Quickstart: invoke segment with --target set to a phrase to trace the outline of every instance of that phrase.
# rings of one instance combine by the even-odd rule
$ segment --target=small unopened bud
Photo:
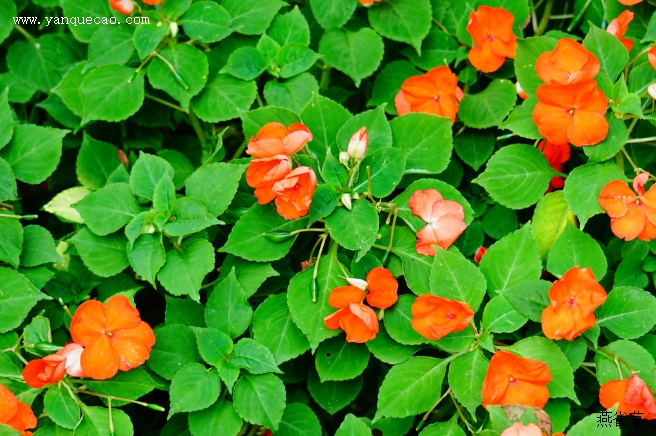
[[[38,342],[40,343],[34,344],[34,348],[37,350],[42,351],[53,353],[55,353],[63,348],[62,346],[61,346],[46,342]]]
[[[347,282],[351,285],[356,287],[364,291],[367,289],[368,284],[365,280],[354,278],[347,278]]]
[[[528,96],[525,92],[521,86],[519,82],[516,82],[516,89],[518,96],[524,100],[525,100],[529,97]]]
[[[368,135],[366,129],[366,127],[362,127],[352,136],[348,145],[348,155],[352,157],[357,160],[361,159],[364,157],[368,144]]]
[[[651,83],[653,84],[649,85],[648,90],[649,95],[655,100],[656,100],[656,83]]]
[[[343,193],[345,194],[342,194],[341,199],[342,204],[349,210],[352,208],[351,195],[347,193]]]
[[[169,29],[173,38],[175,38],[178,33],[179,28],[177,23],[175,22],[170,22],[169,25]]]
[[[347,165],[349,161],[350,157],[348,153],[346,152],[340,152],[339,155],[339,162],[344,165]]]
[[[291,232],[279,231],[275,231],[271,232],[266,232],[262,234],[266,239],[272,242],[279,243],[279,242],[283,242],[291,238],[293,236],[289,233]]]

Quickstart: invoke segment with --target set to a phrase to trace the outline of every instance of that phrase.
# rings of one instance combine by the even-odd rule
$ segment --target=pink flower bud
[[[65,347],[58,351],[56,354],[65,358],[66,359],[65,368],[66,373],[74,377],[85,377],[85,374],[81,366],[80,359],[81,355],[84,350],[82,346],[76,343],[68,343]]]
[[[348,147],[348,155],[357,160],[361,159],[364,157],[368,144],[368,135],[365,127],[361,127],[351,138]]]

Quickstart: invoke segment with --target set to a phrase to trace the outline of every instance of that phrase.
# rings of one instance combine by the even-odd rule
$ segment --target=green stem
[[[190,108],[189,113],[189,118],[192,126],[197,135],[200,142],[201,142],[201,146],[205,147],[204,146],[207,140],[207,136],[199,120],[192,110]]]
[[[317,282],[318,268],[323,250],[325,245],[325,242],[329,234],[325,233],[321,237],[322,239],[317,258],[314,268],[312,280],[312,302],[315,303],[317,302]]]
[[[231,160],[237,159],[246,149],[248,145],[249,141],[245,140],[244,141],[236,151],[232,157]]]
[[[651,142],[656,141],[656,136],[651,136],[653,137],[642,138],[627,139],[626,143],[636,143]]]
[[[26,30],[21,26],[17,24],[14,25],[15,29],[25,37],[29,42],[33,44],[37,44],[37,39],[33,36]]]
[[[306,229],[301,229],[290,232],[289,235],[291,236],[295,235],[299,233],[306,232],[321,232],[325,233],[329,230],[327,229],[312,228],[308,228]]]
[[[179,74],[176,69],[168,60],[158,53],[157,52],[153,52],[156,57],[157,57],[165,63],[169,68],[173,74],[176,80],[184,89],[188,91],[189,87]]]
[[[551,15],[552,7],[553,9],[554,0],[548,0],[543,11],[542,17],[538,27],[535,33],[535,36],[540,36],[545,32],[549,22]]]
[[[320,80],[320,89],[321,91],[325,91],[327,90],[330,83],[330,75],[331,67],[327,66],[322,67],[322,72]]]
[[[181,112],[188,113],[182,107],[169,102],[159,98],[146,93],[144,97],[164,105]]]
[[[0,214],[0,218],[7,218],[27,220],[34,220],[38,218],[38,216],[36,215],[20,215],[4,214]]]
[[[574,18],[570,24],[567,28],[567,32],[571,32],[573,29],[578,23],[583,16],[585,12],[590,5],[592,1],[593,0],[587,0],[581,10]]]

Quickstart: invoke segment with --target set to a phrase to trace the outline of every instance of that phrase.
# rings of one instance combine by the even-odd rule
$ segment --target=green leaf
[[[530,337],[517,342],[510,347],[512,352],[524,357],[540,361],[548,366],[553,380],[546,385],[549,391],[550,398],[557,398],[566,397],[579,404],[578,399],[574,391],[574,379],[572,369],[567,359],[558,346],[548,339],[540,337]]]
[[[351,118],[351,114],[343,107],[337,103],[329,99],[322,96],[317,93],[307,105],[300,114],[301,120],[313,134],[313,138],[308,147],[311,154],[321,162],[325,158],[327,150],[331,150],[336,149],[336,141],[337,135],[343,125]],[[346,144],[348,144],[348,138]]]
[[[168,174],[165,174],[156,185],[153,195],[153,207],[155,211],[164,214],[168,214],[173,208],[176,198],[175,186]]]
[[[292,320],[290,311],[287,305],[287,296],[284,294],[278,294],[270,297],[260,304],[254,314],[252,325],[254,339],[269,348],[273,355],[276,363],[279,364],[294,358],[302,354],[310,348],[309,343],[307,339],[300,329],[296,326]]]
[[[281,46],[292,42],[301,44],[307,46],[310,44],[310,28],[305,18],[298,7],[294,6],[292,10],[284,14],[278,14],[274,19],[266,33]]]
[[[28,225],[23,230],[23,246],[20,258],[20,264],[24,267],[32,267],[48,263],[63,262],[56,250],[54,240],[50,232],[41,226],[35,225]]]
[[[347,147],[352,137],[358,130],[364,126],[367,130],[369,143],[366,154],[370,155],[377,151],[391,147],[393,143],[393,135],[383,107],[379,107],[374,109],[360,113],[347,120],[337,134],[337,147],[332,149],[336,154],[340,151],[347,151]]]
[[[264,87],[263,94],[266,100],[267,104],[288,109],[296,113],[300,113],[308,104],[312,100],[313,96],[319,93],[319,84],[312,74],[308,73],[303,73],[283,82],[279,82],[272,80],[268,81]]]
[[[212,244],[204,239],[195,239],[190,242],[184,241],[180,251],[176,250],[169,251],[166,255],[166,262],[157,274],[157,278],[167,291],[174,295],[189,295],[193,300],[198,301],[200,297],[199,292],[204,277],[213,270],[215,261],[214,256],[214,250]]]
[[[134,368],[127,372],[120,372],[110,379],[101,381],[93,380],[86,380],[85,383],[89,390],[102,394],[133,400],[135,400],[147,394],[157,388],[161,388],[160,384],[156,383],[151,377],[147,371],[142,368]],[[129,403],[121,401],[113,401],[112,404],[118,406]]]
[[[392,365],[404,362],[420,349],[420,347],[401,344],[392,339],[388,333],[384,323],[379,323],[379,330],[375,338],[366,342],[367,347],[372,354],[379,360],[388,364]]]
[[[80,409],[75,399],[64,389],[57,387],[51,387],[44,396],[44,407],[50,418],[59,426],[69,429],[74,429],[80,420]]]
[[[286,407],[278,430],[274,435],[279,436],[322,436],[322,429],[319,420],[311,408],[304,404],[300,403],[289,403]]]
[[[349,0],[335,0],[330,2],[326,2],[319,0],[310,0],[310,7],[315,18],[323,29],[328,30],[342,27],[350,19],[354,12],[357,5],[353,2]]]
[[[141,153],[139,157],[132,168],[130,179],[130,187],[135,195],[149,199],[152,199],[156,187],[162,177],[166,174],[173,180],[174,171],[171,165],[164,159],[155,155],[145,153]]]
[[[530,96],[529,98],[513,109],[507,118],[499,128],[509,130],[516,135],[533,140],[542,139],[542,136],[539,132],[537,126],[533,120],[532,115],[534,109],[538,101],[535,96]]]
[[[347,184],[348,178],[348,174],[346,169],[331,153],[327,153],[323,166],[321,169],[321,176],[330,186],[336,190],[340,190]]]
[[[369,20],[373,29],[377,31],[380,35],[395,41],[404,42],[412,45],[416,50],[421,55],[422,41],[428,34],[431,27],[431,6],[429,0],[391,0],[382,3],[376,7],[369,8],[368,15]]]
[[[623,120],[619,119],[609,113],[606,118],[609,125],[609,130],[605,139],[595,146],[583,147],[583,150],[589,158],[589,162],[599,162],[607,160],[615,156],[626,143],[629,136],[628,130]]]
[[[220,381],[218,373],[215,368],[209,370],[199,363],[190,363],[179,370],[173,378],[170,387],[170,395],[171,405],[168,416],[169,419],[173,414],[183,412],[191,412],[204,409],[215,403],[219,396],[220,392]]]
[[[126,66],[118,65],[103,65],[90,72],[83,81],[80,89],[84,111],[83,124],[96,120],[115,122],[124,120],[135,114],[143,104],[144,98],[144,82],[143,75],[139,74],[134,77],[134,70]]]
[[[164,225],[164,232],[171,236],[181,236],[196,233],[204,229],[222,223],[211,215],[201,202],[189,197],[181,197],[174,201],[171,211],[171,217],[168,222]]]
[[[192,435],[197,436],[212,434],[230,436],[236,436],[239,432],[242,426],[243,422],[241,418],[237,413],[232,402],[222,399],[203,410],[190,413],[188,417],[189,428]]]
[[[395,148],[384,148],[368,155],[361,161],[359,177],[353,187],[354,192],[367,192],[371,180],[371,195],[381,198],[390,195],[400,182],[406,167],[405,152]],[[367,168],[371,168],[368,175]]]
[[[315,371],[309,371],[307,383],[308,389],[312,398],[316,401],[319,406],[332,415],[352,403],[361,391],[363,381],[361,377],[346,381],[333,381],[321,382]]]
[[[208,300],[205,311],[205,319],[208,327],[212,327],[224,332],[232,338],[240,336],[249,326],[252,316],[252,309],[242,288],[237,279],[233,269],[227,277],[215,285],[214,289]]]
[[[602,327],[606,327],[616,335],[624,339],[634,339],[644,335],[651,330],[656,322],[656,297],[641,289],[629,287],[619,287],[612,290],[609,294],[599,313],[597,324]]]
[[[52,89],[52,92],[60,97],[69,110],[79,117],[82,117],[84,112],[82,101],[81,89],[81,85],[84,79],[88,74],[87,70],[89,63],[81,62],[69,70],[68,71],[56,87]]]
[[[106,19],[112,16],[112,10],[107,2],[100,0],[91,0],[83,3],[73,0],[61,0],[61,4],[65,17],[84,17]],[[75,25],[72,19],[68,26],[72,34],[80,41],[87,43],[91,40],[92,35],[100,28],[104,26],[101,24],[95,24]]]
[[[4,41],[11,33],[14,28],[14,23],[13,18],[17,16],[17,9],[15,4],[13,0],[2,0],[0,3],[0,43]]]
[[[484,131],[478,131],[469,129],[464,131],[454,138],[454,145],[456,154],[460,157],[460,159],[475,170],[478,171],[483,164],[487,161],[494,151],[495,138],[490,132]]]
[[[48,203],[43,208],[47,211],[57,216],[66,222],[73,222],[83,224],[84,222],[77,211],[70,206],[79,201],[91,192],[83,187],[73,187],[60,192]]]
[[[204,314],[204,307],[198,303],[191,300],[175,298],[166,296],[165,323],[168,324],[181,324],[198,327],[205,327]]]
[[[286,394],[284,385],[280,379],[272,374],[264,374],[262,375],[242,375],[235,386],[233,396],[234,405],[236,410],[242,418],[251,423],[263,425],[277,432],[285,407]]]
[[[156,342],[151,351],[150,357],[147,362],[148,367],[160,376],[168,380],[172,380],[175,375],[180,369],[188,364],[195,362],[201,362],[201,357],[198,352],[196,336],[194,332],[190,327],[179,324],[170,324],[158,329],[155,334]]]
[[[386,416],[400,418],[419,414],[429,410],[441,395],[441,386],[446,370],[446,360],[429,357],[412,357],[405,362],[392,367],[385,377],[379,391],[378,400],[378,405],[374,421]]]
[[[133,426],[128,415],[120,409],[113,408],[111,416],[114,432],[110,430],[109,410],[101,407],[82,407],[83,417],[82,422],[76,427],[75,432],[87,436],[130,436],[134,435]]]
[[[14,218],[8,218],[2,217],[0,220],[0,260],[8,263],[15,268],[18,268],[20,261],[20,256],[22,251],[24,239],[24,230],[19,220]]]
[[[13,200],[17,200],[17,186],[16,179],[12,170],[10,166],[4,159],[0,158],[0,201]]]
[[[487,332],[494,333],[508,333],[516,331],[524,325],[529,320],[513,307],[507,298],[502,295],[498,295],[490,300],[486,305],[483,313],[482,324],[483,329]]]
[[[221,364],[227,363],[227,359],[233,350],[233,343],[231,338],[223,332],[213,328],[196,329],[198,350],[203,360],[209,364],[209,365],[221,367]]]
[[[582,42],[583,46],[593,54],[599,61],[601,68],[601,72],[606,73],[613,82],[616,81],[620,73],[629,61],[629,56],[628,52],[617,37],[598,27],[591,25],[588,33]]]
[[[279,216],[272,205],[253,205],[240,219],[233,228],[226,243],[219,251],[230,253],[251,261],[271,261],[280,259],[288,253],[296,237],[291,238],[282,242],[273,242],[264,237],[264,233],[289,232],[304,228],[307,222],[306,218],[294,220],[286,220]]]
[[[362,374],[366,368],[369,361],[370,354],[365,344],[348,343],[343,337],[339,336],[325,341],[317,349],[315,361],[317,372],[321,382],[350,380]]]
[[[541,315],[543,311],[550,303],[548,292],[553,283],[542,280],[531,280],[505,290],[501,294],[508,299],[515,309],[534,322],[541,322]]]
[[[201,120],[212,123],[230,120],[238,117],[249,109],[256,97],[257,91],[256,85],[253,81],[245,82],[225,74],[218,74],[213,80],[208,83],[201,93],[192,99],[191,107],[196,114]]]
[[[281,48],[277,55],[277,60],[280,67],[279,75],[283,78],[289,78],[308,70],[320,57],[319,55],[304,45],[296,43],[288,43]]]
[[[259,130],[266,125],[272,122],[277,122],[287,126],[293,123],[301,122],[298,116],[290,110],[278,107],[261,107],[250,111],[241,116],[244,133],[245,138],[249,138],[256,135]]]
[[[481,350],[473,350],[454,359],[450,364],[448,376],[448,382],[458,402],[467,408],[474,417],[476,409],[482,402],[482,389],[489,362]]]
[[[326,64],[344,73],[355,81],[356,88],[360,85],[362,79],[371,76],[377,69],[383,59],[384,46],[381,36],[370,28],[362,28],[357,31],[346,31],[338,29],[333,29],[326,32],[322,37],[319,44],[319,52],[323,57]]]
[[[397,60],[388,63],[382,67],[375,80],[371,94],[371,97],[367,103],[368,106],[379,106],[386,103],[385,109],[387,113],[394,115],[397,114],[394,102],[395,97],[399,91],[404,81],[410,77],[422,74],[410,62],[403,60]],[[424,49],[424,56],[430,53]],[[408,49],[414,56],[414,50]]]
[[[108,277],[113,276],[119,273],[129,266],[129,261],[127,255],[127,239],[123,234],[117,233],[105,236],[99,236],[92,233],[87,227],[83,227],[73,238],[71,238],[84,264],[93,273],[101,277]]]
[[[604,163],[588,164],[577,167],[570,172],[565,182],[564,191],[565,199],[570,209],[578,218],[581,224],[582,229],[585,225],[590,217],[603,212],[598,200],[599,195],[603,187],[608,183],[615,180],[626,181],[623,171],[610,161]]]
[[[465,432],[458,426],[458,418],[456,414],[450,421],[444,422],[437,422],[430,425],[425,428],[419,435],[422,436],[464,436]],[[483,436],[486,430],[481,431],[475,434]],[[498,433],[494,433],[495,435]]]
[[[611,418],[613,416],[604,416],[599,413],[593,413],[593,414],[585,417],[572,426],[567,433],[570,436],[585,436],[593,434],[599,436],[620,436],[622,432],[620,427],[612,425],[608,427],[600,427],[599,424],[602,420]]]
[[[25,276],[11,269],[4,267],[0,267],[0,333],[4,333],[18,327],[38,301],[51,298],[37,290]]]
[[[277,12],[284,4],[282,1],[274,0],[263,2],[256,0],[223,0],[222,5],[232,17],[232,29],[240,33],[247,35],[256,35],[264,33],[271,23]]]
[[[530,96],[534,95],[538,87],[544,83],[538,76],[535,68],[537,59],[542,53],[554,50],[557,44],[557,40],[550,37],[540,36],[542,37],[531,37],[524,39],[518,39],[514,65],[517,79],[520,84],[522,89]]]
[[[436,27],[432,27],[426,37],[421,42],[420,50],[414,50],[408,47],[401,52],[415,65],[422,69],[429,70],[441,65],[448,65],[455,60],[458,47],[458,42],[451,36]],[[424,5],[417,5],[420,9]]]
[[[345,248],[360,252],[359,258],[366,253],[376,241],[376,237],[378,232],[378,215],[374,206],[369,202],[365,200],[358,200],[354,202],[350,211],[345,208],[337,208],[331,215],[326,218],[326,226],[330,231],[331,236],[339,244]]]
[[[467,94],[460,103],[458,114],[463,123],[467,126],[479,129],[500,126],[502,122],[514,106],[516,101],[516,89],[512,82],[503,79],[499,79],[494,81],[482,92],[475,94]]]
[[[498,204],[494,204],[486,210],[481,223],[483,230],[487,235],[496,240],[500,239],[518,228],[518,221],[516,212],[503,206]]]
[[[478,268],[463,256],[459,253],[437,249],[435,259],[430,270],[430,288],[431,294],[441,297],[466,303],[476,312],[480,306],[484,298],[487,285],[484,276]]]
[[[9,96],[9,90],[0,94],[0,149],[4,147],[11,139],[14,129],[13,112],[8,100]],[[1,84],[0,89],[2,89]]]
[[[25,124],[15,126],[13,136],[10,143],[0,151],[0,156],[10,165],[15,177],[19,180],[29,184],[39,184],[46,180],[57,168],[62,154],[62,139],[70,131]]]
[[[155,286],[155,277],[166,261],[166,255],[164,247],[161,240],[161,236],[153,234],[142,234],[136,240],[133,246],[128,249],[128,259],[135,272],[144,279],[148,281],[151,285]]]
[[[167,47],[160,51],[158,55],[152,59],[148,71],[148,76],[150,83],[154,88],[163,90],[179,102],[184,109],[188,110],[191,98],[200,93],[206,84],[208,76],[208,63],[206,55],[198,49],[190,45],[184,44],[178,44]],[[220,8],[218,4],[211,2],[201,2],[210,4]],[[169,64],[176,70],[177,76],[173,73]],[[193,8],[201,3],[196,3]]]
[[[252,262],[244,260],[236,256],[228,255],[223,261],[219,277],[221,279],[225,279],[234,268],[236,277],[245,293],[248,298],[254,295],[267,278],[281,275],[273,268],[270,263],[256,262]]]
[[[432,266],[434,261],[433,257],[420,254],[416,252],[416,243],[417,239],[415,233],[406,227],[396,226],[392,248],[392,252],[401,258],[403,267],[403,273],[408,286],[412,292],[418,295],[425,294],[430,292],[429,279]]]
[[[480,270],[486,278],[488,285],[488,293],[493,297],[509,289],[528,281],[537,280],[541,277],[542,265],[537,244],[531,235],[530,224],[526,224],[521,229],[506,236],[491,246],[483,257],[480,263]]]
[[[290,281],[287,293],[287,300],[293,321],[307,337],[312,350],[316,349],[323,340],[337,335],[340,331],[327,329],[323,319],[337,310],[328,305],[328,299],[330,292],[337,287],[346,285],[346,281],[339,277],[344,274],[337,258],[337,245],[335,244],[333,249],[323,255],[318,267],[317,282],[317,303],[312,303],[312,278],[314,267],[307,269],[296,274]]]
[[[233,356],[229,358],[229,363],[236,367],[245,369],[251,374],[263,374],[272,372],[281,373],[276,363],[273,355],[269,349],[255,340],[247,338],[243,338],[234,346]]]
[[[539,248],[541,258],[545,260],[555,241],[565,228],[568,221],[571,222],[573,217],[565,200],[563,191],[556,191],[546,194],[537,204],[533,216],[531,229],[533,236],[537,243]]]
[[[90,136],[85,132],[83,136],[82,145],[78,154],[76,164],[76,172],[78,179],[83,186],[90,190],[95,190],[105,186],[110,175],[121,163],[118,158],[117,153],[117,148],[110,144],[105,142],[96,140]]]
[[[220,5],[212,1],[200,1],[194,3],[178,21],[188,36],[197,40],[203,43],[210,43],[217,42],[224,39],[232,33],[232,28],[235,28],[237,23],[231,19],[230,13],[224,7],[226,2]]]
[[[156,49],[167,34],[169,30],[168,26],[159,26],[155,23],[143,24],[136,27],[133,36],[133,42],[141,60],[146,58]],[[172,2],[164,2],[164,8],[168,4]]]
[[[256,78],[266,70],[266,60],[263,54],[256,47],[245,46],[237,49],[229,56],[226,66],[219,72],[229,74],[234,77],[245,81],[252,80]]]
[[[94,32],[89,45],[89,59],[94,65],[98,66],[112,64],[123,65],[130,59],[134,51],[134,46],[131,33],[125,28],[118,26],[103,26]]]
[[[199,169],[188,178],[185,183],[186,194],[191,197],[201,202],[213,216],[218,216],[224,213],[236,193],[244,168],[245,167],[226,163],[213,163]]]
[[[104,236],[117,231],[122,228],[131,221],[140,211],[139,207],[131,190],[129,185],[125,183],[114,183],[92,192],[76,203],[72,206],[80,213],[80,215],[91,231],[100,236]]]
[[[547,264],[547,270],[551,273],[557,276],[561,276],[570,269],[577,266],[582,269],[587,268],[591,269],[597,281],[599,281],[605,276],[607,269],[607,262],[603,251],[596,240],[589,235],[579,230],[572,225],[567,225],[561,235],[556,239],[550,252]]]
[[[652,378],[647,376],[656,370],[656,365],[652,356],[648,351],[639,345],[632,341],[624,340],[619,340],[606,345],[603,350],[618,356],[617,363],[614,358],[607,355],[602,352],[595,353],[595,361],[597,378],[600,386],[612,380],[624,379],[628,379],[635,371],[652,390],[655,384]],[[621,376],[618,372],[618,368],[621,369]]]
[[[372,434],[371,430],[367,425],[362,419],[358,418],[352,414],[347,414],[344,420],[340,426],[336,431],[335,436],[369,436]]]
[[[405,294],[399,296],[398,302],[385,311],[384,323],[387,332],[392,339],[400,344],[409,345],[421,345],[429,341],[415,331],[411,324],[412,315],[411,308],[415,300],[414,296]]]
[[[174,19],[179,17],[183,14],[190,8],[192,4],[192,0],[169,0],[162,3],[162,10],[167,18]]]
[[[522,209],[537,203],[549,186],[549,182],[556,174],[543,154],[537,149],[531,146],[522,144],[517,144],[504,147],[497,151],[487,163],[485,171],[472,181],[483,186],[493,199],[505,206],[514,209]]]

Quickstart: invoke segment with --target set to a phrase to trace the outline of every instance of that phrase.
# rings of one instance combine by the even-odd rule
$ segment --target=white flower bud
[[[351,210],[352,206],[351,198],[350,194],[346,193],[344,193],[343,195],[342,193],[341,200],[342,204],[349,210]]]
[[[652,99],[656,100],[656,82],[649,85],[648,90],[649,95],[653,98]]]
[[[361,279],[353,278],[347,278],[347,282],[351,285],[356,287],[364,291],[366,290],[368,285],[366,281]]]
[[[352,157],[357,160],[363,159],[368,145],[368,135],[366,129],[366,127],[362,127],[352,136],[348,145],[348,155]]]
[[[340,152],[339,155],[339,162],[344,165],[348,165],[349,160],[350,158],[348,153],[346,152]]]
[[[173,38],[175,38],[178,33],[179,28],[177,22],[170,22],[169,25],[169,29]]]

